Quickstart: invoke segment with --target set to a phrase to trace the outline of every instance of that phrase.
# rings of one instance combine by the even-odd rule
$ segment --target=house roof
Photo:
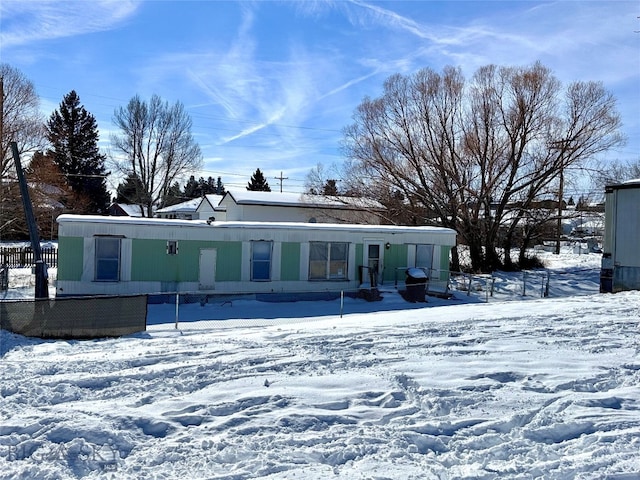
[[[236,204],[249,205],[265,205],[289,207],[306,207],[340,209],[356,209],[360,210],[371,209],[383,210],[384,206],[375,200],[355,197],[313,195],[301,193],[251,191],[238,189],[228,190],[224,198],[231,197]]]
[[[613,190],[628,189],[640,188],[640,179],[632,179],[616,184],[606,186],[605,189],[606,193],[613,191]]]
[[[177,227],[231,229],[238,228],[275,230],[280,229],[293,230],[291,229],[312,230],[349,231],[392,232],[396,233],[407,232],[425,232],[456,233],[450,228],[431,226],[409,226],[387,225],[352,224],[311,223],[303,222],[269,222],[247,221],[229,221],[209,222],[202,220],[186,220],[157,218],[123,217],[91,215],[64,214],[56,218],[58,223],[86,222],[131,225],[150,225],[172,227]]]
[[[157,210],[156,213],[170,213],[191,212],[195,212],[197,208],[203,200],[202,197],[197,197],[184,202],[183,202],[166,207]]]
[[[217,210],[225,210],[226,208],[219,205],[221,201],[224,197],[224,195],[208,194],[203,197],[201,202],[198,206],[198,210],[205,201],[210,205],[212,209]]]
[[[112,203],[109,208],[116,208],[120,210],[125,214],[130,217],[142,217],[141,208],[144,208],[146,213],[147,207],[141,207],[140,205],[136,204]]]

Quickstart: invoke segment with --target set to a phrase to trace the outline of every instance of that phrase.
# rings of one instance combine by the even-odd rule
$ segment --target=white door
[[[369,240],[365,240],[364,249],[364,261],[363,263],[366,268],[364,269],[362,282],[367,283],[371,282],[371,286],[374,287],[380,284],[382,280],[383,266],[383,257],[384,247],[382,242],[378,240],[371,241]]]
[[[199,268],[199,288],[202,290],[211,290],[215,289],[215,281],[216,265],[217,249],[200,249]]]

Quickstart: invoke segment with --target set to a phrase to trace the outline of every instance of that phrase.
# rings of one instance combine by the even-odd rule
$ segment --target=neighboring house
[[[108,215],[113,216],[121,216],[138,217],[142,217],[143,210],[146,212],[146,207],[136,204],[128,204],[113,202],[109,207],[108,211]]]
[[[159,209],[154,213],[156,218],[194,220],[199,218],[197,211],[197,209],[203,199],[201,196],[193,199],[166,207]]]
[[[197,216],[193,218],[204,220],[217,221],[222,221],[226,220],[226,207],[222,207],[219,205],[224,195],[210,194],[206,194],[201,200],[197,208]]]
[[[377,201],[352,197],[312,195],[297,193],[285,193],[239,190],[229,190],[219,203],[219,207],[226,209],[226,221],[241,221],[323,223],[346,223],[380,225],[380,213],[384,212],[384,207]]]
[[[58,218],[59,228],[58,265],[56,288],[56,296],[112,294],[119,295],[143,293],[188,292],[207,294],[314,293],[356,292],[375,280],[375,286],[386,283],[392,285],[399,280],[404,283],[407,267],[422,267],[429,275],[431,284],[447,285],[450,251],[457,241],[455,231],[446,228],[339,224],[277,222],[210,222],[202,220],[171,220],[147,218],[63,215]]]
[[[640,178],[619,184],[606,186],[605,215],[605,228],[600,291],[605,292],[617,292],[625,290],[640,290]]]

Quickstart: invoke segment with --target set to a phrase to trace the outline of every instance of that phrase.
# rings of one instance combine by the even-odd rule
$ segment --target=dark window
[[[116,237],[95,237],[95,281],[119,281],[120,269],[120,253],[121,239]]]
[[[251,272],[251,281],[267,281],[271,279],[271,268],[272,246],[272,241],[252,241]]]

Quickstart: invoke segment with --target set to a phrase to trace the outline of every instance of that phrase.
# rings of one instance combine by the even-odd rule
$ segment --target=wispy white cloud
[[[136,0],[105,0],[85,1],[71,0],[65,1],[47,0],[25,1],[9,0],[0,3],[0,44],[4,47],[26,45],[36,41],[75,36],[100,31],[109,30],[121,24],[136,12],[140,2]]]

